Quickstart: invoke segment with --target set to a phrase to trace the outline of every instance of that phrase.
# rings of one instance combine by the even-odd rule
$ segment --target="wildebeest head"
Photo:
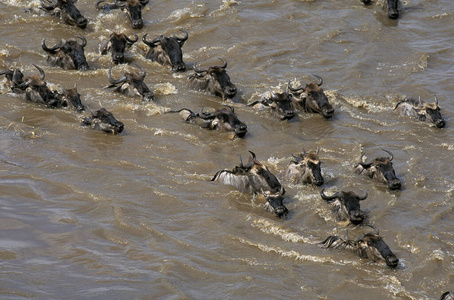
[[[402,101],[398,102],[394,109],[394,110],[399,109],[403,115],[415,116],[417,118],[421,121],[426,122],[430,122],[436,125],[437,128],[442,128],[445,126],[445,122],[440,112],[440,108],[438,104],[438,99],[435,95],[435,100],[433,103],[429,103],[423,102],[420,98],[417,100],[414,98],[408,98]]]
[[[252,194],[258,193],[262,191],[284,195],[285,190],[276,177],[271,173],[267,167],[258,161],[257,162],[256,156],[252,151],[248,151],[253,155],[249,158],[249,162],[244,166],[240,156],[240,165],[235,167],[232,171],[226,170],[218,171],[210,181],[219,181],[224,184],[234,186],[240,191]]]
[[[154,94],[148,87],[143,80],[146,76],[146,72],[143,68],[136,64],[133,64],[141,70],[141,73],[135,72],[126,72],[121,78],[117,79],[113,79],[111,75],[112,65],[110,65],[108,72],[108,79],[111,84],[109,88],[115,87],[115,90],[131,97],[138,96],[142,97],[146,101],[150,101],[154,100]]]
[[[266,200],[265,208],[276,215],[276,216],[280,218],[284,217],[288,214],[288,210],[283,203],[284,197],[279,193],[265,193],[262,189],[262,194],[263,194]]]
[[[106,3],[102,5],[101,4],[106,1],[105,0],[101,0],[96,2],[95,6],[97,10],[103,10],[104,13],[111,11],[110,10],[116,9],[120,8],[114,3],[115,4],[108,4]]]
[[[388,11],[388,17],[391,19],[397,19],[399,16],[398,4],[399,0],[386,0],[386,4]],[[364,4],[368,5],[372,3],[372,0],[361,0]]]
[[[393,190],[400,189],[401,185],[401,181],[396,177],[392,162],[393,158],[393,154],[388,150],[382,149],[384,151],[388,153],[391,157],[378,157],[374,159],[371,163],[367,163],[363,162],[363,156],[366,154],[362,154],[360,158],[360,162],[355,166],[355,172],[359,174],[363,172],[366,175],[377,180],[378,181],[387,184],[389,189]]]
[[[156,38],[152,41],[147,41],[146,38],[147,34],[144,35],[142,39],[144,43],[148,45],[150,49],[147,54],[146,57],[163,65],[171,66],[174,72],[186,70],[186,66],[183,61],[183,57],[182,48],[185,42],[188,38],[188,34],[185,30],[181,30],[185,35],[181,38],[173,36],[171,37],[166,37],[162,35]]]
[[[100,130],[109,133],[117,134],[122,132],[124,128],[124,124],[116,119],[113,114],[108,111],[104,108],[102,108],[92,113],[92,116],[89,118],[84,118],[81,125],[90,126],[94,129]]]
[[[20,91],[15,91],[16,88],[22,84],[24,80],[24,76],[20,69],[16,68],[17,69],[7,69],[0,72],[0,76],[4,75],[7,80],[9,86],[13,92],[19,92],[20,94]]]
[[[319,159],[318,152],[318,148],[316,152],[311,152],[307,153],[303,148],[303,152],[296,156],[292,155],[294,159],[289,163],[283,177],[293,183],[313,184],[317,186],[321,186],[324,182],[324,179],[321,173],[321,163]]]
[[[294,117],[294,113],[292,105],[291,96],[287,92],[279,93],[275,93],[270,90],[270,97],[248,104],[248,106],[252,106],[258,108],[269,108],[273,115],[277,116],[281,120],[289,120]]]
[[[319,83],[312,82],[307,84],[304,86],[302,85],[296,88],[292,88],[290,80],[288,83],[288,87],[289,93],[293,96],[293,100],[296,107],[303,110],[304,112],[313,113],[320,113],[323,117],[327,118],[331,118],[334,114],[334,110],[329,102],[327,97],[321,87],[323,80],[319,75],[313,75],[319,79]]]
[[[237,88],[230,80],[230,78],[225,70],[227,66],[227,62],[223,59],[219,58],[224,64],[221,66],[214,66],[209,68],[205,70],[198,69],[195,63],[194,68],[195,73],[189,77],[190,83],[193,87],[203,90],[206,90],[211,93],[221,97],[225,100],[225,98],[231,98],[235,96],[237,92]]]
[[[203,108],[197,116],[202,119],[211,121],[206,125],[211,129],[218,129],[226,131],[234,132],[236,137],[240,137],[241,138],[245,136],[247,132],[247,126],[242,122],[238,118],[234,111],[234,107],[226,105],[228,108],[217,109],[213,112],[209,113],[203,112]]]
[[[115,0],[115,5],[123,9],[126,9],[126,11],[134,29],[141,29],[143,26],[142,11],[143,7],[144,7],[148,4],[149,0],[127,0],[126,3],[119,3],[119,0]]]
[[[39,71],[40,75],[33,75],[25,77],[21,83],[15,83],[13,88],[13,92],[18,93],[24,93],[27,100],[38,103],[42,103],[51,108],[66,106],[64,102],[56,91],[55,92],[51,91],[44,80],[45,78],[45,73],[39,66],[32,65]]]
[[[393,253],[388,246],[384,241],[380,235],[378,229],[371,225],[367,225],[376,231],[372,233],[367,233],[360,236],[357,240],[353,241],[348,239],[348,232],[347,232],[345,240],[337,236],[330,236],[324,241],[319,244],[323,247],[327,248],[342,249],[347,249],[357,253],[360,257],[367,258],[373,261],[384,260],[389,267],[393,268],[397,267],[399,260]]]
[[[78,0],[55,0],[48,4],[49,5],[44,4],[43,0],[41,0],[41,6],[47,10],[53,10],[58,6],[61,10],[62,18],[67,24],[78,27],[83,29],[86,28],[88,21],[80,12],[74,4]]]
[[[75,83],[74,88],[68,89],[63,89],[63,93],[62,95],[65,100],[78,112],[80,112],[85,111],[85,107],[82,103],[80,95],[77,90],[77,86]]]
[[[335,205],[338,221],[349,221],[356,225],[362,223],[364,219],[364,212],[360,208],[360,201],[365,200],[369,194],[366,191],[363,196],[359,196],[355,193],[351,191],[344,192],[344,191],[337,192],[331,196],[326,195],[323,188],[320,194],[323,200],[324,200]]]
[[[113,63],[117,64],[126,62],[124,55],[126,48],[131,47],[134,43],[138,41],[138,36],[133,32],[135,39],[130,39],[126,34],[122,33],[117,33],[113,32],[115,33],[111,33],[110,38],[105,44],[101,46],[101,54],[104,55],[111,51],[111,56]]]
[[[45,43],[45,39],[43,39],[42,44],[43,50],[49,54],[47,59],[48,63],[52,66],[57,66],[65,69],[88,70],[88,64],[84,52],[84,48],[87,44],[87,40],[81,36],[77,37],[82,40],[82,44],[79,44],[75,39],[71,39],[67,41],[61,40],[59,44],[55,45],[54,47],[48,48]]]
[[[376,231],[374,233],[370,232],[360,236],[356,241],[359,250],[359,254],[361,257],[368,258],[375,261],[375,260],[384,259],[389,267],[393,268],[397,266],[399,261],[397,257],[393,253],[389,247],[384,241],[380,235],[378,229],[370,225],[367,225],[371,227]]]
[[[399,17],[398,4],[399,1],[397,0],[387,0],[388,12],[388,17],[392,19],[395,19]]]

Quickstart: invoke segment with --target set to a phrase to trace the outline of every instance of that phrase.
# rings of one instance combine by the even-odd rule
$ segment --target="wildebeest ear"
[[[359,165],[360,165],[365,169],[369,169],[372,165],[374,163],[365,164],[367,163],[361,163],[360,161]]]

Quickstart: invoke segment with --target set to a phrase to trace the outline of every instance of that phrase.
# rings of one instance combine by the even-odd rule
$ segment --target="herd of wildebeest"
[[[233,186],[242,192],[254,195],[263,195],[266,200],[265,207],[278,217],[286,217],[288,210],[283,203],[285,190],[275,175],[262,163],[258,161],[254,152],[250,151],[251,156],[246,164],[240,159],[239,165],[230,170],[225,169],[217,172],[211,180],[215,182]],[[289,80],[286,91],[278,93],[270,92],[260,100],[246,105],[255,109],[267,111],[277,119],[284,121],[292,119],[297,113],[317,113],[328,119],[333,116],[334,110],[321,87],[323,78],[314,74],[316,81],[294,86]],[[34,65],[39,74],[25,76],[20,69],[8,69],[0,71],[0,75],[4,75],[12,93],[23,95],[27,100],[45,105],[50,108],[72,107],[78,112],[85,112],[85,106],[82,102],[76,86],[62,91],[53,91],[47,86],[44,69]],[[131,97],[139,97],[146,101],[152,101],[156,98],[153,92],[145,83],[146,71],[136,63],[131,64],[138,70],[127,72],[116,80],[111,75],[112,65],[127,63],[124,52],[140,39],[135,33],[128,37],[125,33],[111,32],[110,39],[101,43],[99,52],[103,55],[110,54],[112,62],[109,67],[107,79],[110,84],[107,88]],[[375,261],[384,260],[389,267],[396,267],[399,261],[381,237],[377,228],[368,223],[373,230],[353,240],[347,237],[330,236],[318,245],[327,248],[349,249],[363,257]],[[225,107],[209,112],[200,111],[196,113],[187,108],[170,111],[179,114],[184,121],[198,125],[203,128],[231,132],[238,138],[245,138],[247,131],[247,125],[239,120],[232,106],[224,105]],[[182,48],[190,35],[182,29],[180,36],[159,36],[149,40],[146,33],[141,39],[149,48],[146,58],[170,68],[175,72],[186,72],[186,65],[183,60]],[[227,100],[233,98],[237,92],[237,88],[231,81],[226,71],[227,62],[220,57],[221,64],[200,70],[196,62],[188,79],[188,85],[194,89],[201,90]],[[89,68],[84,52],[87,41],[82,35],[75,39],[63,40],[53,46],[49,46],[43,38],[41,47],[48,54],[47,63],[51,66],[65,69],[88,70]],[[303,152],[293,156],[282,177],[283,181],[295,184],[309,184],[320,186],[324,184],[319,156],[317,151]],[[346,224],[360,225],[366,216],[360,206],[361,201],[367,198],[368,194],[365,190],[359,195],[351,191],[339,191],[329,196],[323,188],[320,193],[321,198],[331,205],[338,221]],[[401,182],[397,177],[392,165],[393,155],[390,151],[382,149],[388,155],[365,162],[362,154],[353,170],[357,173],[365,175],[387,185],[390,190],[401,189]],[[437,97],[433,102],[425,102],[420,99],[408,98],[397,103],[394,109],[404,116],[410,116],[440,128],[444,127],[445,123],[440,113]],[[88,21],[73,4],[78,0],[54,0],[50,2],[41,0],[41,7],[30,11],[50,12],[52,16],[59,16],[68,24],[85,29]],[[141,13],[142,9],[150,0],[127,0],[108,3],[103,0],[96,3],[94,8],[108,14],[112,9],[121,9],[127,13],[133,29],[143,28],[144,24]],[[106,109],[102,108],[91,113],[90,117],[83,118],[82,124],[109,133],[120,134],[125,126]],[[399,17],[398,0],[386,0],[389,18]],[[454,299],[452,293],[446,292],[441,299]],[[360,0],[365,4],[370,4],[372,0]]]

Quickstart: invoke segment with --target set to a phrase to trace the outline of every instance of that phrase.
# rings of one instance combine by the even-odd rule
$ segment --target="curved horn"
[[[143,81],[146,75],[146,73],[145,69],[142,68],[142,67],[135,63],[132,63],[132,65],[136,66],[138,68],[142,71],[141,78]]]
[[[126,81],[127,80],[126,76],[122,76],[121,78],[116,80],[112,78],[111,74],[112,64],[111,64],[108,71],[108,79],[111,84],[119,84]]]
[[[86,38],[85,38],[82,36],[78,36],[76,37],[82,40],[82,42],[81,47],[84,48],[87,44],[87,42]]]
[[[319,75],[311,74],[318,79],[319,79],[320,82],[316,85],[321,86],[323,84],[323,80],[322,77],[318,76]]]
[[[239,156],[240,162],[240,167],[243,168],[244,168],[244,167],[241,155]]]
[[[224,59],[220,58],[217,58],[223,62],[223,66],[218,66],[221,68],[226,68],[227,67],[227,63]]]
[[[44,0],[40,0],[41,6],[47,10],[51,10],[55,9],[58,5],[59,4],[59,0],[55,0],[55,1],[50,3],[50,4],[46,6],[43,1]]]
[[[144,43],[151,47],[156,47],[161,41],[163,37],[162,35],[156,38],[152,41],[151,42],[146,40],[146,37],[148,33],[147,33],[143,36],[142,40]]]
[[[322,189],[321,193],[320,191],[320,194],[323,200],[330,201],[338,197],[340,193],[341,192],[336,192],[334,195],[330,196],[328,196],[324,193],[325,189]]]
[[[229,108],[230,108],[231,112],[234,113],[234,108],[230,105],[225,104],[223,105]]]
[[[42,48],[47,52],[54,52],[62,46],[62,42],[61,40],[58,44],[51,48],[48,48],[45,43],[45,39],[43,39],[42,44]]]
[[[256,156],[254,152],[250,151],[249,152],[251,153],[253,161],[254,160],[256,160]]]
[[[149,2],[149,0],[139,0],[140,4],[144,6],[148,4]]]
[[[393,159],[393,155],[390,151],[383,149],[382,150],[386,152],[390,155],[389,160],[392,161]]]
[[[126,5],[126,3],[120,4],[119,5],[118,0],[115,0],[115,4],[117,7],[124,8]]]
[[[363,192],[363,196],[358,196],[358,200],[365,200],[368,196],[368,192],[362,189],[359,189]]]
[[[301,162],[302,160],[303,159],[299,156],[295,156],[294,154],[291,154],[293,158],[295,158],[297,162]]]
[[[104,7],[100,7],[99,4],[106,1],[102,0],[99,0],[101,1],[97,1],[95,7],[97,8],[95,9],[102,10],[103,8]]]
[[[187,40],[188,38],[188,34],[185,30],[181,29],[179,30],[185,34],[186,35],[182,38],[178,38],[177,36],[178,41],[183,42]]]
[[[207,70],[204,70],[198,69],[197,64],[197,62],[196,62],[193,67],[194,71],[197,73],[203,73],[208,72],[208,68]]]
[[[200,112],[197,116],[205,120],[216,118],[215,117],[214,111],[213,113],[207,113],[203,112],[203,108],[201,108]]]
[[[421,99],[420,95],[418,98],[419,102],[419,104],[422,108],[423,106],[423,104],[421,100]]]
[[[135,38],[135,40],[130,39],[127,35],[124,35],[125,38],[127,42],[130,42],[128,43],[133,44],[138,41],[138,37],[137,34],[135,34],[134,32],[132,33]]]
[[[34,67],[39,71],[40,75],[40,79],[43,80],[45,79],[45,74],[43,70],[39,67],[37,65],[33,64]]]
[[[363,161],[363,156],[364,158],[365,154],[364,152],[360,157],[360,159],[358,163],[359,166],[360,164],[363,168],[367,169],[371,167],[372,163],[367,163]]]
[[[378,228],[377,228],[374,226],[370,224],[366,224],[366,226],[370,227],[375,230],[376,235],[379,235],[379,231]]]
[[[291,86],[291,80],[289,80],[288,83],[288,89],[293,92],[297,92],[301,90],[305,91],[305,89],[302,84],[300,87],[294,88]]]
[[[306,150],[303,148],[303,154],[307,154]]]
[[[434,95],[435,99],[436,106],[438,107],[439,103],[438,99],[436,95]]]
[[[270,88],[269,92],[271,96],[271,98],[273,98],[275,97],[275,94]],[[271,99],[271,100],[272,100],[273,99]]]

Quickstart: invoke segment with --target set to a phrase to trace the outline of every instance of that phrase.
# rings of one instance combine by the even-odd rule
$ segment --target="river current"
[[[95,1],[79,0],[76,5],[89,22],[85,30],[70,26],[57,17],[25,11],[31,7],[39,7],[39,0],[0,0],[0,69],[20,68],[27,75],[38,74],[32,63],[44,69],[47,83],[53,89],[77,87],[88,112],[79,114],[70,109],[49,109],[11,94],[2,75],[0,93],[0,299],[438,299],[443,292],[454,289],[454,236],[453,232],[454,76],[454,2],[450,0],[405,0],[400,3],[401,17],[391,21],[378,2],[366,7],[360,0],[201,1],[151,0],[143,12],[144,28],[134,31],[121,9],[105,13],[95,9]],[[290,184],[283,181],[289,216],[281,220],[263,208],[264,197],[244,194],[229,186],[213,184],[210,180],[217,171],[237,166],[240,156],[246,161],[251,150],[279,179],[294,153],[318,149],[325,181],[323,187]],[[380,262],[371,262],[345,250],[326,250],[315,245],[331,235],[356,237],[372,230],[365,226],[340,225],[320,194],[322,187],[330,194],[340,190],[368,191],[369,197],[360,204],[367,213],[367,222],[375,226],[401,263],[392,270]],[[324,89],[336,112],[329,121],[317,114],[302,114],[290,121],[280,121],[264,111],[256,111],[246,105],[271,92],[285,91],[288,80],[302,84],[316,80],[312,74],[322,76]],[[127,51],[126,57],[146,70],[145,82],[157,94],[155,103],[120,95],[106,88],[110,57],[99,54],[99,46],[113,31],[138,34],[140,40]],[[245,139],[234,139],[227,133],[206,130],[188,123],[168,111],[188,108],[195,111],[221,108],[223,104],[230,104],[249,129]],[[141,40],[142,36],[181,35],[180,28],[190,34],[182,50],[189,70],[179,74],[144,57],[148,47]],[[221,64],[218,58],[226,59],[228,73],[239,94],[223,103],[221,98],[188,88],[188,78],[195,63],[202,68]],[[44,38],[49,46],[80,35],[88,40],[85,52],[90,69],[86,71],[65,70],[48,66],[41,43]],[[363,152],[367,161],[388,154],[381,149],[392,151],[396,175],[404,183],[400,191],[389,191],[385,185],[352,171]],[[435,95],[447,124],[443,129],[398,114],[393,110],[398,101],[411,96],[433,103]],[[82,117],[103,106],[125,124],[124,132],[114,136],[79,125]],[[135,67],[125,64],[113,67],[114,78]]]

